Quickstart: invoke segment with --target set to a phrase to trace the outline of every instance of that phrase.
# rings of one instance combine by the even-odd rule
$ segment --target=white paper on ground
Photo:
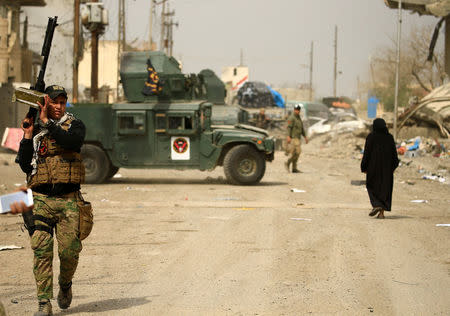
[[[416,203],[428,203],[428,200],[412,200],[409,202]]]
[[[6,245],[4,246],[0,246],[0,251],[7,250],[22,249],[23,247],[12,245]]]

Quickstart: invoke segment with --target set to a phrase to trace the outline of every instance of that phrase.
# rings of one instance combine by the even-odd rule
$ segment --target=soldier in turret
[[[31,247],[34,252],[34,272],[37,288],[37,297],[40,304],[35,316],[52,315],[52,307],[50,301],[53,297],[53,234],[55,230],[58,246],[58,252],[60,261],[59,290],[57,301],[60,308],[65,309],[70,306],[72,298],[72,279],[77,267],[79,255],[82,248],[80,237],[80,211],[79,206],[82,199],[80,192],[80,185],[84,180],[84,169],[80,155],[80,151],[85,135],[85,126],[82,122],[66,111],[67,93],[63,87],[55,85],[46,88],[45,104],[38,103],[40,110],[38,121],[38,125],[34,126],[31,118],[26,118],[23,122],[31,123],[28,128],[23,127],[24,136],[21,142],[18,157],[18,161],[22,170],[27,176],[27,186],[33,190],[34,208],[31,212],[24,213],[25,223],[31,237]]]
[[[300,170],[297,169],[297,162],[301,152],[301,137],[303,136],[307,145],[308,139],[305,130],[304,125],[300,116],[301,107],[299,103],[294,106],[294,113],[289,116],[288,121],[287,149],[287,154],[289,155],[289,159],[285,162],[285,166],[288,172],[290,172],[290,167],[292,163],[292,173],[300,173]]]

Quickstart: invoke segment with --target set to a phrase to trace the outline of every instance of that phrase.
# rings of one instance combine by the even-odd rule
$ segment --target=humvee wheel
[[[263,156],[252,147],[248,145],[237,145],[229,150],[224,159],[223,165],[226,178],[232,184],[249,185],[257,183],[261,180],[264,175],[266,166]]]
[[[85,182],[93,184],[97,183],[101,183],[105,181],[110,171],[110,163],[108,158],[103,150],[97,146],[90,144],[84,144],[81,149],[81,154],[85,168]]]
[[[120,167],[117,167],[111,164],[110,167],[108,174],[106,179],[110,179],[111,178],[118,172],[119,168]]]

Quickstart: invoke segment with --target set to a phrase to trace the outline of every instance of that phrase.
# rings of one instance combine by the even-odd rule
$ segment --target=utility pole
[[[167,28],[168,35],[167,38],[167,45],[165,45],[169,47],[167,49],[168,51],[168,55],[171,56],[173,55],[173,26],[177,26],[178,28],[178,22],[173,22],[172,17],[170,21],[170,22],[166,24]],[[173,15],[175,14],[175,11],[172,11],[172,12],[168,14]]]
[[[126,45],[125,38],[125,1],[123,0],[119,0],[118,24],[118,37],[117,44],[118,48],[117,61],[117,76],[116,95],[116,99],[118,100],[120,96],[119,90],[120,86],[120,61],[122,52],[125,50],[125,43]]]
[[[160,45],[159,49],[160,51],[164,51],[164,47],[165,27],[166,26],[165,24],[166,8],[165,4],[167,0],[161,0],[163,1],[159,4],[162,4],[161,18],[161,22],[160,41]]]
[[[175,14],[175,11],[170,11],[169,6],[167,7],[167,11],[168,12],[164,13],[164,20],[166,20],[166,18],[170,18],[170,21],[164,23],[165,27],[165,38],[163,38],[163,45],[165,53],[171,56],[171,54],[173,43],[172,34],[174,25],[178,26],[178,23],[174,23],[172,18]]]
[[[397,37],[397,47],[396,68],[396,76],[395,91],[394,112],[394,122],[393,126],[394,130],[394,139],[396,142],[397,138],[397,125],[398,105],[399,83],[400,61],[400,47],[401,35],[402,13],[402,0],[398,1],[398,16]]]
[[[24,49],[28,49],[28,42],[27,38],[28,32],[28,16],[26,16],[25,19],[23,27],[23,41],[22,48]]]
[[[72,102],[77,104],[78,100],[78,77],[79,55],[79,45],[80,39],[79,41],[80,31],[80,0],[74,0],[74,33],[73,38],[74,36],[73,49],[73,74],[72,93],[73,97]]]
[[[243,63],[244,57],[243,49],[241,47],[240,52],[240,66],[244,66],[244,61]]]
[[[155,0],[150,0],[150,9],[149,26],[149,51],[151,51],[153,46],[153,20],[154,8]]]
[[[98,101],[98,44],[99,32],[98,28],[95,28],[91,33],[91,62],[92,60],[91,67],[91,98],[94,103]],[[91,2],[98,2],[98,0],[91,0]]]
[[[335,29],[334,50],[334,75],[333,94],[335,98],[337,95],[337,61],[338,63],[337,55],[338,37],[338,28],[336,24]]]
[[[309,100],[312,101],[313,101],[313,66],[314,48],[314,43],[312,40],[311,44],[310,59],[310,68],[309,93]]]

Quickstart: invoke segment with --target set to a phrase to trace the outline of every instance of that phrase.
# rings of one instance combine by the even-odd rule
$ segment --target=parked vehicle
[[[159,52],[130,52],[122,57],[121,68],[121,78],[128,103],[104,104],[76,104],[68,110],[85,123],[87,130],[85,141],[81,151],[86,171],[86,183],[101,183],[112,177],[121,168],[152,168],[213,170],[216,166],[223,166],[227,180],[233,184],[248,185],[258,183],[265,174],[266,162],[274,160],[274,141],[265,130],[242,124],[214,126],[212,122],[212,108],[222,101],[225,97],[223,84],[211,70],[204,70],[198,75],[183,76],[176,60]],[[164,83],[161,93],[157,95],[143,95],[141,92],[148,75],[145,58],[150,58],[153,66]]]

